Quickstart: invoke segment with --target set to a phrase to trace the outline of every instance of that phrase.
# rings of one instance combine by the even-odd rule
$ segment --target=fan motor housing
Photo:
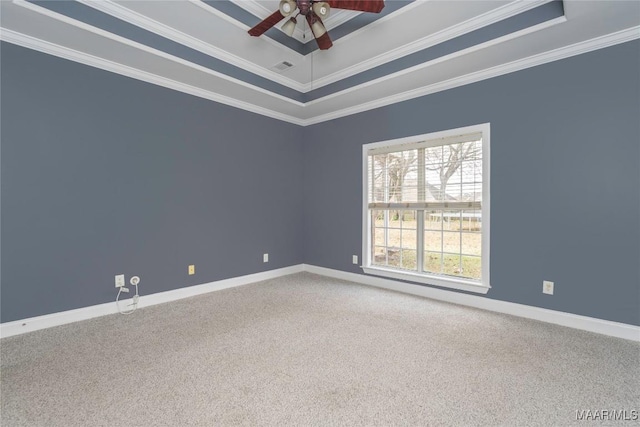
[[[300,14],[304,15],[306,16],[311,10],[311,5],[312,1],[310,0],[297,0],[298,9],[300,10]]]

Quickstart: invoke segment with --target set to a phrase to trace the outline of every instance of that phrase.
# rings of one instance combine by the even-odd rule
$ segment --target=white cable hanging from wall
[[[130,280],[131,285],[135,286],[136,289],[135,294],[131,299],[132,303],[128,305],[134,308],[127,310],[123,310],[120,308],[119,299],[122,292],[129,293],[129,289],[123,286],[119,287],[119,290],[116,299],[116,304],[119,314],[130,314],[134,312],[137,308],[139,299],[139,292],[138,285],[141,279],[137,276],[133,276]]]

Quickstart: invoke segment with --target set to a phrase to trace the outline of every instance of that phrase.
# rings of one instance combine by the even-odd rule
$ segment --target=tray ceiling
[[[299,23],[293,38],[287,36],[276,26],[260,37],[250,37],[246,31],[278,8],[278,0],[242,0],[124,1],[116,0],[38,1],[15,0],[0,2],[0,38],[5,41],[293,123],[308,125],[473,82],[634,39],[640,38],[640,3],[624,1],[439,1],[435,0],[387,1],[382,13],[374,14],[333,9],[325,24],[334,42],[332,49],[320,51],[307,27]],[[293,65],[289,69],[277,70],[283,61]]]

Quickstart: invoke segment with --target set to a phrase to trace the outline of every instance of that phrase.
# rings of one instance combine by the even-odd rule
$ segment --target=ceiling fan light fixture
[[[297,21],[295,17],[291,17],[285,24],[283,24],[281,28],[284,33],[291,37],[291,35],[292,37],[296,27]]]
[[[297,7],[296,2],[293,0],[282,0],[279,5],[279,10],[282,15],[286,17],[290,15],[294,12]]]
[[[296,20],[292,18],[302,15],[309,25],[318,45],[321,50],[327,50],[333,45],[327,29],[323,23],[323,19],[328,17],[332,8],[343,9],[364,12],[379,13],[384,7],[385,0],[279,0],[279,8],[270,15],[248,30],[248,34],[255,37],[259,37],[267,31],[282,22],[284,18],[288,18],[287,22],[281,25],[280,29],[291,36],[295,33]],[[305,37],[304,31],[301,37]]]
[[[313,8],[313,12],[319,17],[323,19],[327,18],[329,16],[330,10],[330,5],[326,2],[314,2],[312,8]]]
[[[311,24],[311,29],[316,39],[320,37],[326,33],[326,29],[320,20],[316,20]]]

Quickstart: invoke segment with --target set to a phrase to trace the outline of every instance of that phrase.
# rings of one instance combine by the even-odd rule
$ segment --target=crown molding
[[[257,1],[253,0],[247,0],[237,1],[231,0],[231,2],[262,20],[274,12],[268,9],[261,3]]]
[[[308,83],[301,83],[232,54],[142,15],[110,0],[97,1],[87,0],[77,1],[129,23],[167,38],[173,41],[219,59],[300,92],[305,93],[368,70],[475,30],[543,5],[552,0],[515,1],[473,18],[454,26],[388,52]],[[422,2],[416,1],[370,24],[339,39],[334,43],[342,43],[360,32],[371,30],[400,14],[407,13],[419,6]],[[191,0],[191,3],[245,29],[245,25],[199,0]],[[259,17],[268,15],[268,11],[260,2],[248,1],[237,5]],[[309,102],[303,105],[311,105],[372,83],[368,82]],[[395,73],[372,81],[377,83],[402,74]],[[299,61],[304,61],[304,56],[288,48],[293,52]],[[435,64],[438,60],[416,66],[418,67]],[[280,44],[267,37],[265,39],[277,44],[282,49]],[[15,0],[16,3],[24,3],[24,0]],[[415,69],[402,70],[405,73]],[[501,41],[507,40],[501,37]]]
[[[553,0],[533,0],[525,2],[515,1],[463,22],[417,40],[382,54],[313,81],[313,87],[316,89],[336,82],[411,54],[447,41],[465,34],[538,7]],[[400,12],[405,13],[420,5],[421,1],[416,1],[399,10],[337,40],[333,45],[340,45],[363,31],[375,31],[377,26],[384,24],[385,20],[391,19]]]
[[[307,264],[303,264],[303,270],[307,272],[333,278],[419,296],[437,300],[530,319],[624,339],[633,341],[640,342],[640,326],[601,319],[528,305],[493,299],[478,295],[474,295],[428,286],[414,284],[368,275],[349,272]]]
[[[374,109],[423,96],[488,79],[574,56],[634,40],[640,38],[640,26],[636,26],[606,35],[521,59],[455,78],[442,82],[397,94],[326,114],[321,115],[305,120],[305,125],[311,125]]]
[[[75,27],[140,50],[174,62],[193,69],[253,90],[292,104],[299,107],[304,107],[304,103],[292,99],[263,88],[253,85],[244,81],[183,59],[120,36],[58,13],[24,0],[11,0],[14,4],[42,15]]]
[[[328,85],[419,51],[436,45],[535,8],[547,3],[553,0],[539,0],[523,1],[517,0],[453,26],[387,52],[308,83],[293,82],[291,86],[284,80],[278,82],[300,92],[305,93]],[[374,31],[379,26],[401,14],[409,13],[423,2],[415,1],[410,4],[373,22],[367,26],[354,31],[335,41],[334,45],[343,43],[365,31]],[[199,0],[190,0],[190,1],[224,19],[248,30],[247,26],[223,13],[205,4]],[[264,6],[254,1],[241,3],[246,10],[259,17],[268,15],[267,10]],[[251,68],[252,72],[266,78],[270,78],[274,74],[278,77],[284,77],[276,73],[271,74],[268,69],[262,69],[268,72],[264,74]],[[266,36],[265,40],[280,47],[289,50],[299,56],[303,56]],[[155,32],[155,30],[145,27],[143,21],[135,20],[124,19],[131,23]],[[167,33],[166,37],[178,42],[183,42]],[[108,4],[112,0],[107,0]]]
[[[304,92],[308,86],[275,72],[216,47],[197,38],[184,33],[174,28],[154,20],[110,0],[103,0],[98,2],[91,0],[76,0],[79,2],[102,12],[134,25],[205,54],[216,58],[260,76],[300,92]],[[303,55],[297,54],[297,61],[303,61]]]
[[[305,103],[307,107],[335,97],[342,96],[354,91],[381,83],[394,78],[400,77],[418,70],[425,69],[432,66],[464,55],[484,49],[488,47],[508,41],[567,21],[565,17],[561,16],[521,30],[470,47],[465,49],[454,52],[414,66],[405,68],[399,71],[382,76],[348,88]]]
[[[507,63],[431,85],[404,92],[347,108],[305,119],[284,114],[276,111],[185,84],[151,73],[126,66],[85,53],[51,43],[7,29],[0,28],[0,39],[4,41],[77,62],[196,96],[301,126],[307,126],[343,117],[457,87],[570,57],[634,40],[640,39],[640,26],[635,26],[620,31]]]
[[[304,126],[306,122],[301,119],[249,103],[179,82],[151,73],[117,63],[82,52],[48,42],[7,29],[0,27],[0,40],[86,65],[129,77],[139,80],[224,104],[258,114],[298,125]]]

